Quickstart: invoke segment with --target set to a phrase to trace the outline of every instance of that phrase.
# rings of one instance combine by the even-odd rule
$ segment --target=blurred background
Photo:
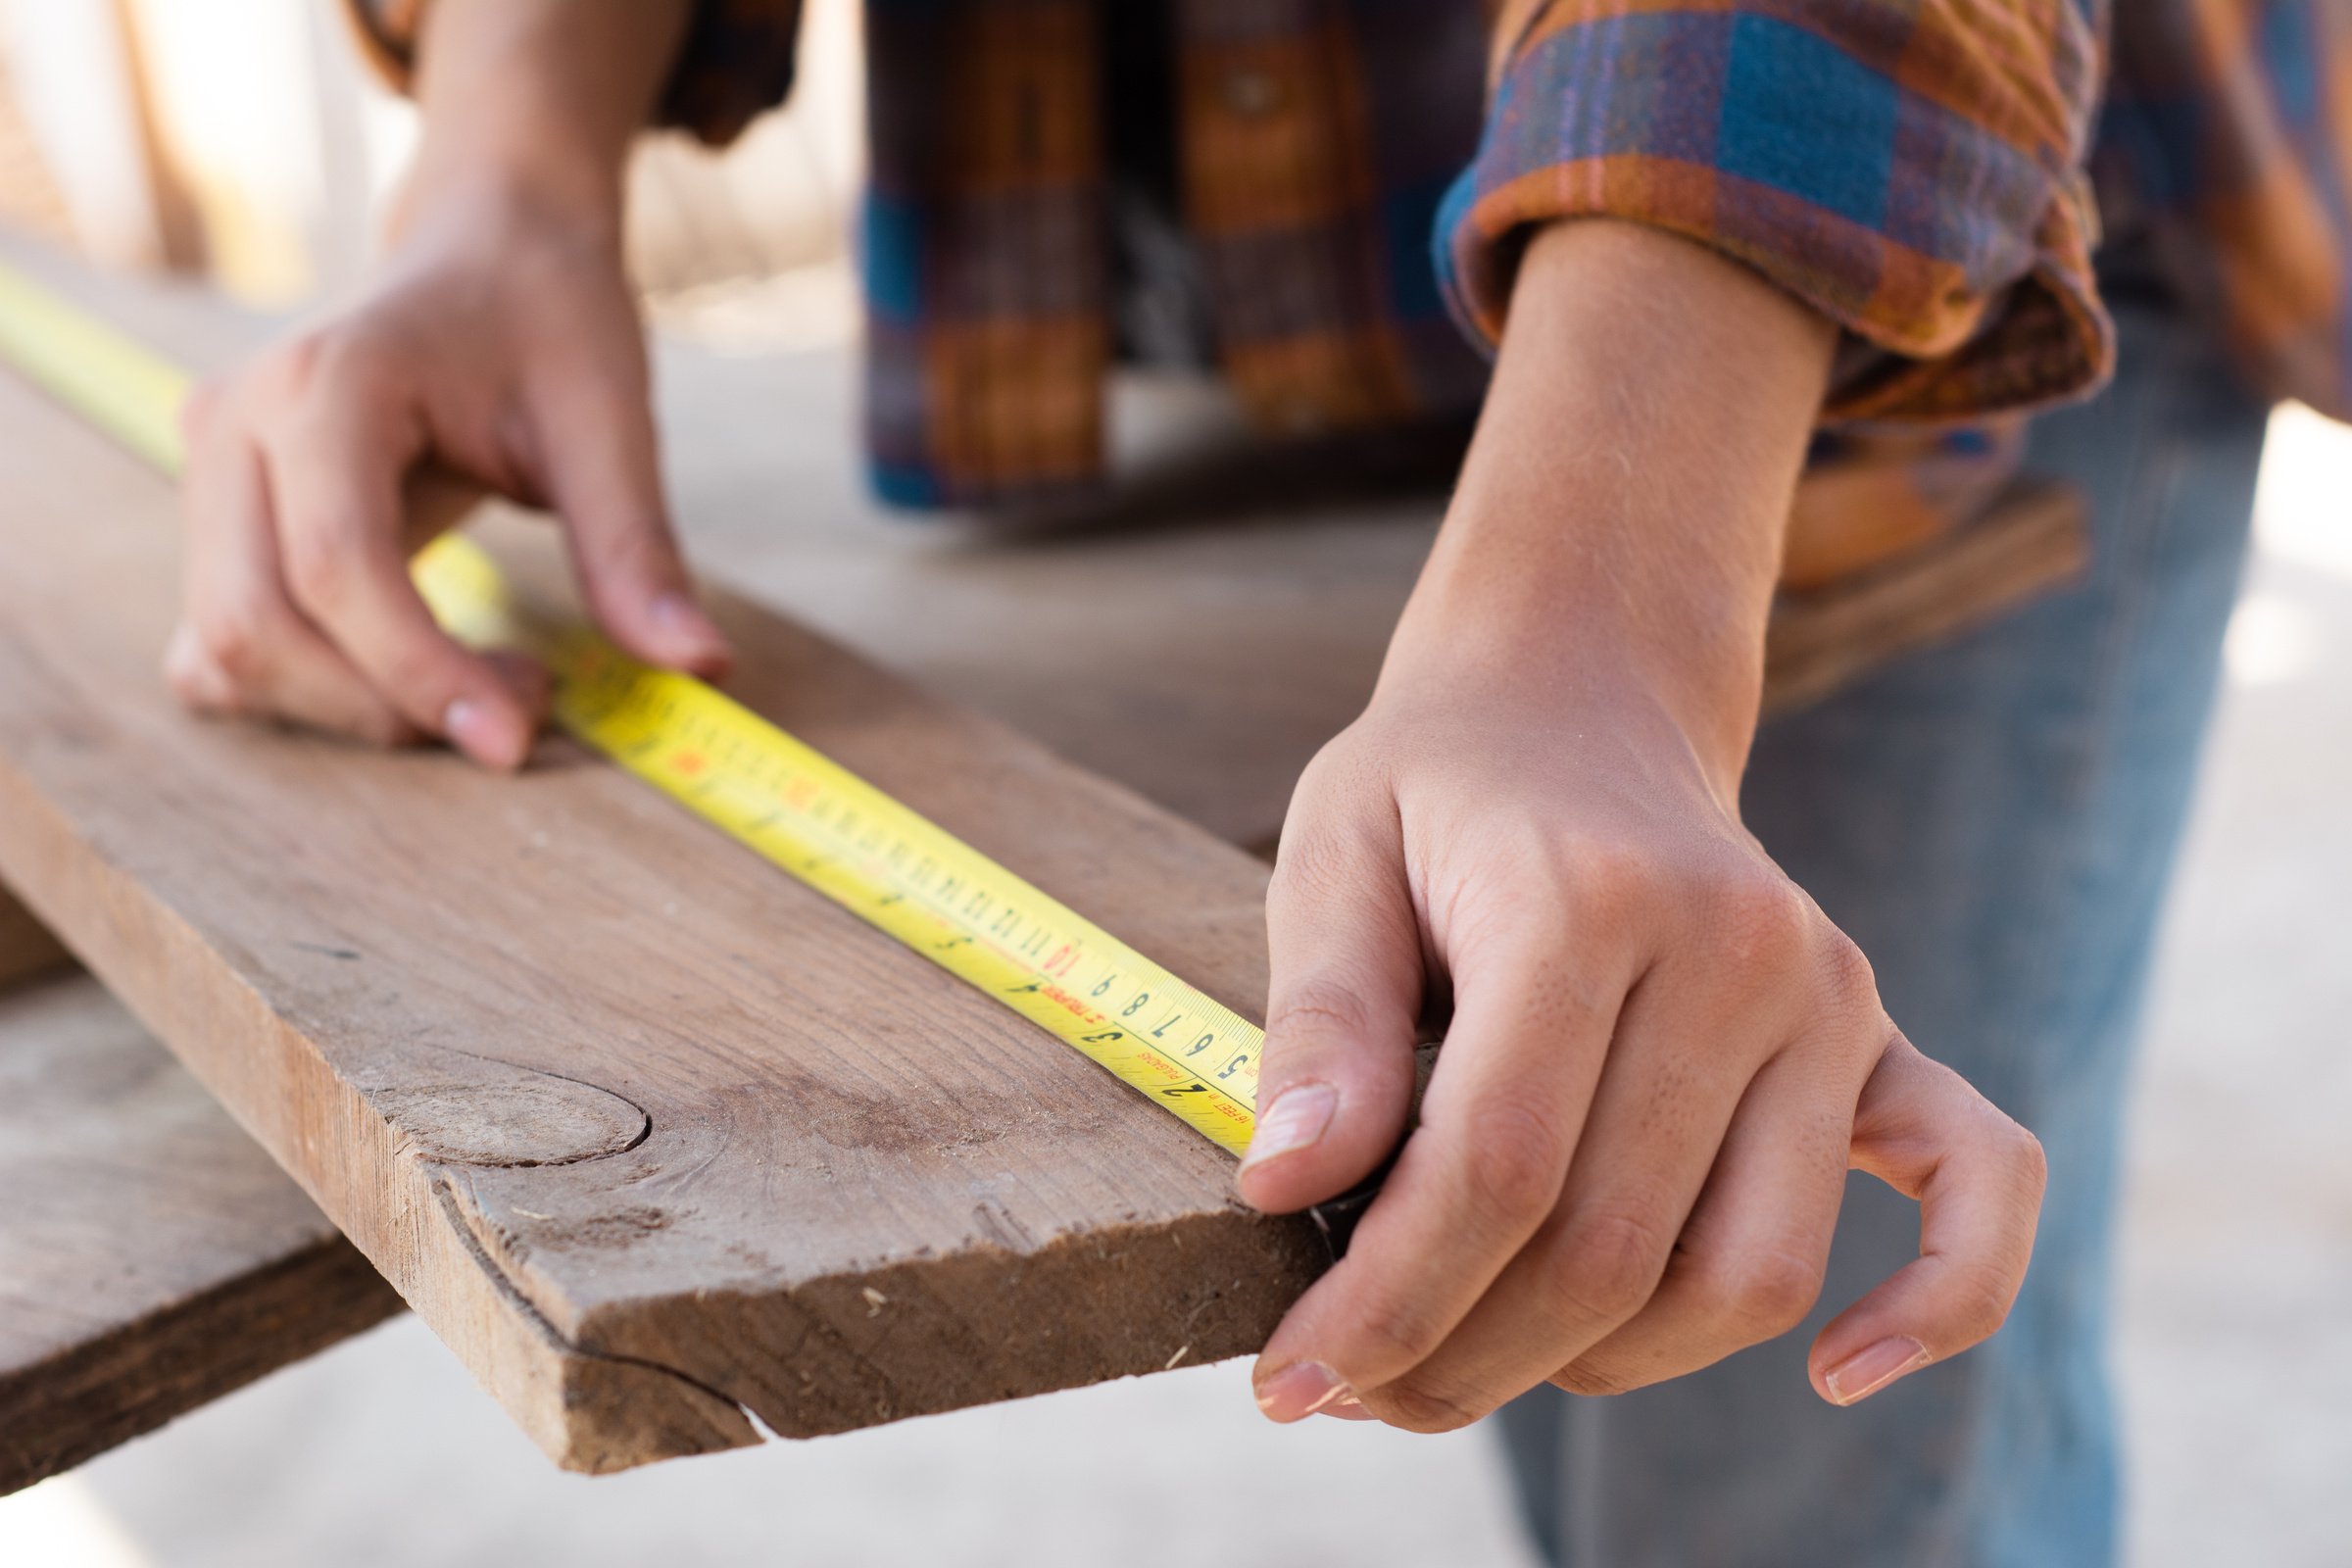
[[[1334,1421],[1278,1431],[1255,1417],[1240,1362],[590,1481],[553,1472],[418,1323],[403,1318],[61,1478],[0,1501],[0,1564],[68,1568],[385,1564],[686,1563],[1265,1564],[1529,1565],[1487,1435],[1425,1439]],[[2352,1564],[2352,969],[2346,958],[2352,787],[2352,433],[2290,407],[2276,417],[2246,596],[2229,636],[2226,702],[2172,915],[2137,1097],[2120,1303],[2120,1374],[2132,1450],[2131,1561],[2155,1568]],[[411,113],[371,80],[323,0],[0,0],[0,221],[105,266],[199,277],[257,309],[293,312],[348,286],[367,265],[380,210],[415,137]],[[698,353],[803,357],[835,373],[845,444],[857,313],[844,245],[861,141],[857,0],[809,0],[799,93],[722,158],[672,137],[648,138],[633,172],[631,259],[662,335]],[[1227,1457],[1225,1504],[1212,1514],[1136,1487],[1122,1453],[1213,1441]]]
[[[0,0],[0,221],[42,235],[103,264],[206,277],[242,303],[266,309],[294,309],[351,284],[374,248],[379,216],[415,142],[415,114],[371,75],[331,0]],[[670,329],[745,352],[837,340],[853,326],[845,233],[861,162],[862,101],[856,0],[808,0],[796,94],[718,158],[680,136],[646,137],[631,175],[630,266],[654,308]]]

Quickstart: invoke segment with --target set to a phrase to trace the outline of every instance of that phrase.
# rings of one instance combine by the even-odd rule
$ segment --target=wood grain
[[[90,977],[72,976],[22,987],[0,1001],[0,1191],[8,1195],[6,1224],[0,1224],[0,1494],[30,1485],[397,1312],[399,1298],[273,1163]]]
[[[14,569],[0,585],[0,873],[243,1122],[555,1457],[596,1470],[754,1441],[745,1407],[784,1434],[820,1433],[1250,1349],[1327,1257],[1309,1225],[1258,1219],[1230,1197],[1231,1160],[1076,1055],[612,770],[556,750],[521,780],[490,779],[444,755],[386,756],[186,716],[153,674],[176,592],[170,490],[21,387],[0,384],[0,489],[12,496]],[[722,612],[749,672],[737,695],[1244,1011],[1263,1003],[1262,863],[994,725],[947,708],[785,622],[732,602]]]

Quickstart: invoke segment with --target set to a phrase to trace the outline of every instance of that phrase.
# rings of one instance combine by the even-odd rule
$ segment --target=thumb
[[[1347,823],[1329,820],[1302,792],[1291,834],[1287,832],[1268,896],[1270,978],[1267,1037],[1262,1054],[1255,1135],[1237,1176],[1242,1198],[1262,1210],[1285,1213],[1336,1197],[1369,1176],[1394,1150],[1402,1132],[1413,1083],[1416,1025],[1424,990],[1421,949],[1393,806]]]
[[[1925,1057],[1897,1033],[1862,1091],[1854,1126],[1851,1162],[1920,1202],[1920,1254],[1821,1330],[1809,1355],[1809,1373],[1818,1393],[1835,1404],[1851,1404],[1914,1370],[1982,1343],[1999,1329],[2022,1285],[2030,1259],[2045,1179],[2043,1152],[2033,1136],[1990,1104],[1955,1072]]]
[[[727,642],[698,604],[662,500],[651,408],[641,380],[569,365],[541,378],[532,395],[533,424],[549,499],[568,535],[581,591],[597,619],[620,647],[644,660],[703,675],[722,674],[731,660]]]

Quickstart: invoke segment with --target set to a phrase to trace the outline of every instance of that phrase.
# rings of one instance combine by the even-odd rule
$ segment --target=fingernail
[[[1919,1341],[1905,1337],[1887,1337],[1853,1354],[1824,1375],[1824,1380],[1834,1401],[1841,1406],[1854,1404],[1893,1381],[1928,1364],[1933,1356]]]
[[[1331,1370],[1318,1362],[1306,1361],[1292,1364],[1259,1384],[1255,1397],[1260,1410],[1274,1422],[1287,1423],[1300,1420],[1342,1400],[1354,1398],[1351,1392]]]
[[[512,716],[480,701],[462,698],[451,702],[444,713],[443,732],[447,739],[472,760],[486,766],[507,771],[518,765],[527,747],[527,736],[519,735]]]
[[[651,609],[653,623],[665,645],[676,655],[680,662],[701,663],[727,659],[729,650],[725,638],[690,595],[673,591],[657,598]]]
[[[1240,1170],[1247,1171],[1256,1164],[1311,1146],[1323,1136],[1336,1113],[1338,1095],[1330,1085],[1309,1083],[1283,1091],[1259,1118]]]
[[[1349,1395],[1334,1400],[1315,1413],[1320,1417],[1350,1421],[1370,1421],[1378,1419],[1360,1399]]]

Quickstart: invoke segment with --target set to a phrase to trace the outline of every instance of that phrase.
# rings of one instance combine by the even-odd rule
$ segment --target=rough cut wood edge
[[[971,1221],[919,1251],[842,1260],[782,1290],[764,1284],[742,1299],[694,1282],[634,1297],[571,1298],[531,1254],[549,1220],[500,1197],[501,1161],[438,1148],[385,1099],[385,1083],[355,1080],[269,1000],[230,927],[210,937],[140,874],[135,832],[90,835],[74,809],[115,732],[109,714],[46,672],[31,641],[0,634],[0,679],[13,696],[11,722],[49,742],[0,761],[0,870],[334,1219],[549,1454],[570,1469],[597,1471],[756,1442],[745,1404],[785,1434],[808,1435],[1166,1367],[1177,1350],[1206,1360],[1253,1348],[1329,1258],[1306,1220],[1264,1221],[1234,1201],[1225,1158],[1065,1053],[1037,1065],[1151,1145],[1160,1169],[1187,1171],[1177,1196],[1137,1194],[1132,1222],[1093,1211],[1064,1244]],[[730,601],[715,606],[746,647],[752,620],[770,626],[765,689],[798,691],[915,745],[913,772],[937,779],[978,760],[1013,789],[1028,784],[1066,791],[1079,818],[1135,832],[1129,850],[1222,866],[1160,916],[1147,945],[1184,964],[1207,943],[1229,953],[1221,970],[1238,1005],[1262,998],[1263,938],[1246,929],[1262,900],[1263,872],[1212,839],[999,728],[936,704],[793,626]],[[84,506],[145,510],[144,478],[88,450],[71,467]],[[468,1055],[464,1105],[544,1072]],[[771,873],[728,852],[702,866],[768,892]],[[980,1311],[898,1283],[934,1268]],[[597,798],[642,803],[638,788],[595,768]],[[378,1065],[448,1072],[422,1046]],[[1096,858],[1074,840],[1061,846],[1061,875]],[[1088,1285],[1128,1310],[1100,1313],[1081,1298]],[[958,827],[987,849],[988,823],[967,817]],[[872,1352],[887,1340],[890,1365],[878,1372]],[[600,1162],[535,1157],[516,1166]],[[561,574],[539,531],[548,575]],[[879,1317],[869,1290],[895,1306]],[[126,663],[101,661],[118,682]]]
[[[1204,1360],[1251,1348],[1328,1259],[1307,1221],[1267,1221],[1239,1209],[1225,1157],[1133,1101],[1091,1066],[1060,1054],[1047,1076],[1086,1087],[1080,1098],[1159,1151],[1160,1168],[1187,1172],[1170,1197],[1152,1187],[1125,1215],[1097,1206],[1070,1232],[990,1227],[985,1204],[929,1248],[830,1266],[781,1294],[764,1286],[744,1302],[699,1287],[650,1293],[674,1304],[666,1314],[626,1298],[566,1302],[528,1254],[537,1216],[496,1197],[503,1170],[425,1145],[383,1101],[383,1083],[354,1078],[313,1045],[240,947],[242,930],[200,925],[201,907],[147,881],[130,817],[93,835],[75,804],[102,795],[115,713],[43,661],[61,653],[0,627],[0,668],[30,750],[0,764],[0,870],[336,1221],[538,1443],[567,1468],[598,1471],[757,1441],[740,1399],[786,1433],[810,1434],[1166,1367],[1178,1351]],[[1237,1003],[1262,996],[1261,868],[1241,869],[1237,852],[995,726],[957,715],[783,622],[730,603],[721,619],[768,621],[784,645],[770,679],[881,698],[890,721],[927,736],[933,776],[974,747],[1014,782],[1047,780],[1159,849],[1226,863],[1198,887],[1214,900],[1178,902],[1145,944],[1183,962],[1204,937],[1250,958],[1222,967]],[[129,463],[53,416],[61,441],[16,468],[46,506],[142,516],[166,500]],[[897,1279],[933,1261],[980,1291],[988,1323],[966,1322]],[[844,1378],[811,1396],[769,1366],[745,1367],[746,1348],[805,1351],[799,1364]],[[183,724],[161,695],[122,676],[148,657],[120,642],[97,659],[116,687]],[[926,1347],[932,1358],[910,1375],[873,1376],[870,1354],[883,1340]],[[1077,1293],[1087,1279],[1109,1297],[1149,1305],[1102,1327]],[[162,620],[168,544],[141,584],[141,626]],[[45,416],[25,395],[8,388],[28,431]],[[541,1082],[541,1072],[481,1058],[478,1065]],[[747,858],[736,875],[767,887],[771,874]],[[644,798],[601,769],[615,800]],[[103,550],[79,562],[112,582]],[[985,821],[959,826],[987,848]],[[1196,945],[1158,944],[1181,927]],[[895,1303],[878,1318],[868,1290]]]
[[[951,1255],[837,1272],[782,1297],[770,1291],[738,1301],[722,1292],[613,1304],[559,1329],[534,1305],[525,1257],[490,1220],[472,1189],[495,1172],[424,1154],[248,985],[222,981],[234,968],[177,914],[101,854],[5,760],[0,760],[0,818],[10,820],[5,870],[100,976],[233,1111],[238,1086],[269,1081],[276,1107],[305,1107],[293,1129],[248,1125],[541,1446],[564,1468],[596,1472],[758,1442],[742,1403],[785,1436],[810,1436],[1166,1367],[1173,1343],[1193,1361],[1212,1360],[1252,1350],[1329,1259],[1305,1221],[1272,1222],[1227,1204],[1145,1227],[1100,1227],[1036,1249],[981,1243]],[[994,1318],[1044,1330],[991,1366],[956,1352],[957,1322],[929,1308],[960,1281],[992,1293]],[[916,1377],[894,1379],[884,1399],[862,1401],[850,1392],[872,1381],[864,1350],[843,1327],[874,1316],[872,1292],[893,1303],[893,1345],[938,1342]],[[1107,1307],[1130,1298],[1184,1302],[1167,1322],[1086,1306],[1090,1293]],[[700,1356],[736,1374],[723,1390],[697,1381]],[[762,613],[720,598],[713,608],[735,628]],[[398,1199],[359,1188],[370,1175],[412,1187]],[[1085,1354],[1068,1354],[1065,1324],[1089,1324]]]
[[[73,956],[53,934],[4,888],[0,886],[0,992],[70,965]]]
[[[1774,609],[1767,640],[1764,710],[1768,716],[1811,705],[1894,659],[1948,640],[2077,579],[2088,563],[2089,541],[2084,501],[2072,487],[2047,481],[2023,481],[1980,520],[1847,582],[1800,594],[1783,594]]]
[[[17,824],[6,841],[9,878],[53,928],[63,931],[89,967],[218,1097],[231,1082],[220,1066],[241,1056],[268,1055],[276,1065],[285,1104],[322,1107],[290,1148],[261,1140],[549,1455],[564,1468],[601,1473],[662,1458],[748,1446],[760,1440],[738,1405],[665,1369],[582,1351],[557,1335],[495,1267],[484,1268],[481,1248],[433,1186],[434,1167],[394,1148],[398,1133],[252,989],[219,984],[224,961],[180,918],[90,848],[14,769],[0,761],[0,815]],[[414,1202],[379,1204],[313,1185],[323,1162],[306,1158],[303,1150],[341,1145],[364,1152],[324,1169],[393,1171],[418,1187]],[[386,1215],[440,1218],[391,1227],[371,1223]]]
[[[89,1341],[51,1360],[0,1373],[0,1494],[68,1470],[296,1361],[328,1348],[400,1312],[400,1299],[363,1255],[337,1236],[225,1280],[219,1287]]]

